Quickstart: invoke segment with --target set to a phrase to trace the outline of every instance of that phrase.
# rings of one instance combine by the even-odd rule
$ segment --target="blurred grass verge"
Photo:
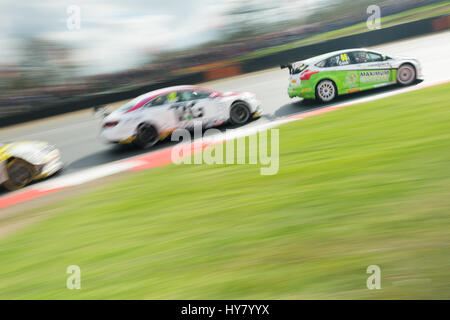
[[[449,83],[347,108],[285,125],[280,128],[280,170],[276,176],[261,176],[257,165],[173,165],[138,173],[88,194],[30,211],[44,218],[0,240],[0,299],[343,299],[450,299],[450,293],[450,129]],[[81,269],[81,290],[66,290],[66,267],[77,264]],[[366,268],[374,264],[381,267],[381,290],[368,290]]]

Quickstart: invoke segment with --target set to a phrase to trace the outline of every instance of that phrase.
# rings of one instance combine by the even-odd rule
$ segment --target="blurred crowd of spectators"
[[[352,14],[345,17],[338,17],[324,21],[305,24],[298,26],[292,26],[284,31],[258,35],[245,39],[234,40],[230,39],[225,42],[166,54],[139,68],[117,73],[83,77],[72,76],[71,70],[76,67],[71,65],[68,50],[36,43],[34,47],[43,52],[37,61],[27,61],[20,65],[0,66],[0,116],[18,112],[25,112],[33,108],[38,108],[74,99],[78,97],[98,94],[104,92],[115,92],[145,85],[178,76],[181,70],[204,71],[212,64],[217,62],[238,59],[244,55],[268,48],[285,44],[325,32],[342,28],[364,21],[367,17],[366,11],[359,14]],[[394,1],[390,0],[382,3],[382,11],[384,15],[394,14],[427,3],[422,0]]]

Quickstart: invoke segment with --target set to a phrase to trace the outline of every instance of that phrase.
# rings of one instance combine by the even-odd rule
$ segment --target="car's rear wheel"
[[[152,125],[147,123],[143,123],[138,127],[135,140],[133,142],[137,147],[142,148],[148,148],[156,144],[159,140],[159,135],[157,129]]]
[[[416,72],[415,67],[409,64],[405,64],[400,66],[397,72],[397,82],[402,85],[405,86],[412,84],[416,79]]]
[[[237,102],[232,105],[230,112],[230,120],[233,124],[240,125],[244,124],[248,122],[250,118],[250,111],[246,104],[242,102]]]
[[[336,86],[333,81],[329,80],[322,80],[317,84],[316,89],[316,97],[319,101],[324,102],[329,102],[336,98],[337,94],[337,90]]]
[[[32,181],[36,174],[36,168],[31,164],[21,159],[14,159],[8,163],[6,167],[7,172],[9,180],[3,183],[4,187],[9,190],[13,191],[22,188],[28,184]]]

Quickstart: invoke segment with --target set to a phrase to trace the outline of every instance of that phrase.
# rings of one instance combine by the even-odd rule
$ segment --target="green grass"
[[[364,22],[344,28],[319,34],[286,44],[257,51],[239,57],[238,60],[242,62],[251,59],[303,46],[324,41],[366,32],[368,32],[366,22]],[[389,27],[404,23],[437,16],[450,14],[450,1],[444,1],[441,3],[433,4],[405,11],[397,14],[381,17],[381,24],[382,28]]]
[[[261,176],[257,165],[207,165],[173,165],[141,172],[91,193],[33,210],[26,215],[39,215],[42,220],[0,240],[0,298],[19,299],[25,298],[58,299],[103,298],[154,299],[355,299],[450,298],[450,106],[448,101],[449,83],[347,108],[284,125],[280,129],[280,168],[277,175]],[[73,264],[81,266],[81,290],[66,290],[66,267]],[[374,264],[381,267],[381,290],[368,290],[366,268]]]

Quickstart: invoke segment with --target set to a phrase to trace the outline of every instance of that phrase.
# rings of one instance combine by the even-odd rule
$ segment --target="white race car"
[[[101,124],[101,138],[110,143],[132,143],[139,147],[144,148],[150,147],[166,137],[175,130],[179,128],[192,129],[196,123],[201,123],[204,128],[217,126],[227,121],[239,125],[245,124],[252,118],[258,118],[261,114],[260,103],[253,93],[224,93],[196,86],[176,86],[150,92],[133,99],[105,117]]]

